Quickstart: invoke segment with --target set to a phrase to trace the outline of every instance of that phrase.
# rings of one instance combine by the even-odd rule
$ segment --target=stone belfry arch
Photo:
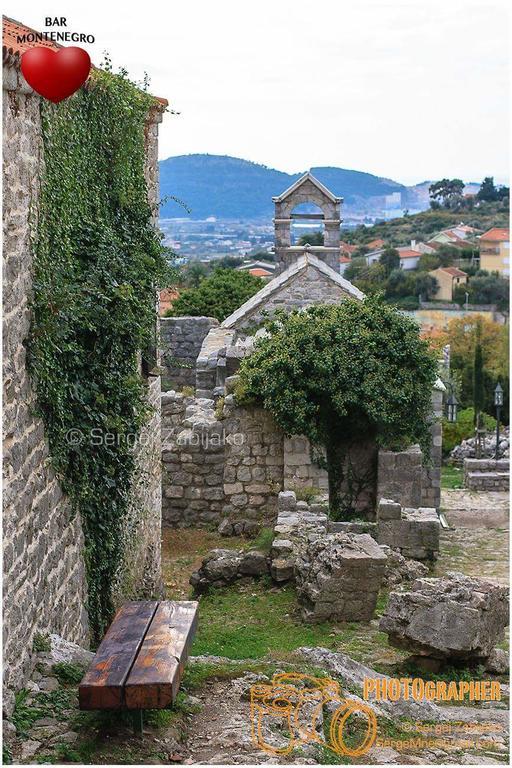
[[[292,264],[305,250],[305,246],[292,246],[291,241],[291,225],[294,220],[300,219],[321,221],[324,226],[324,246],[307,246],[307,249],[337,272],[339,271],[341,215],[340,211],[343,198],[337,197],[314,177],[311,173],[307,172],[279,196],[271,198],[275,205],[274,223],[276,260],[278,264],[277,272],[281,272]],[[294,208],[305,203],[313,203],[323,212],[319,214],[303,213],[293,213]]]

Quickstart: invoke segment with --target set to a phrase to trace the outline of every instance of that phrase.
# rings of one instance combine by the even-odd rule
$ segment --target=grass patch
[[[296,496],[297,501],[304,501],[309,504],[317,497],[321,496],[321,492],[320,489],[313,486],[296,486],[292,489]]]
[[[304,624],[300,621],[295,590],[291,584],[277,589],[266,577],[249,585],[236,584],[223,589],[214,589],[200,598],[200,616],[199,627],[192,651],[194,655],[211,654],[233,659],[261,659],[270,656],[276,659],[285,659],[300,646],[320,646],[347,653],[357,660],[369,661],[376,647],[387,647],[387,637],[371,625],[360,623],[334,625],[330,623],[314,624]],[[383,595],[379,609],[383,610],[387,597]]]
[[[260,531],[258,535],[250,544],[250,549],[257,549],[264,552],[270,552],[270,551],[274,537],[274,533],[273,528],[269,528],[264,527]]]
[[[443,465],[441,469],[441,488],[450,489],[459,489],[463,488],[463,468],[453,465]]]

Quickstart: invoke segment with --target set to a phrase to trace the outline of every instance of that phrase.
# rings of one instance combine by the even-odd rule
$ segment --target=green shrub
[[[457,420],[454,424],[443,418],[443,453],[446,457],[452,450],[464,440],[474,436],[475,434],[474,417],[474,410],[471,406],[458,412]],[[491,416],[484,413],[482,415],[484,427],[489,431],[496,430],[496,420]]]
[[[84,676],[86,666],[79,663],[74,663],[60,662],[53,665],[53,670],[59,682],[64,685],[67,684],[79,684]]]
[[[310,504],[316,497],[320,495],[320,491],[318,488],[311,486],[297,486],[292,489],[295,493],[297,501],[304,501]]]
[[[35,633],[33,640],[33,651],[38,652],[47,652],[51,651],[51,643],[50,638],[48,634],[39,633]]]
[[[221,322],[264,286],[264,282],[246,271],[241,271],[220,268],[215,270],[211,276],[205,279],[196,287],[184,290],[165,316],[203,316],[214,317]]]

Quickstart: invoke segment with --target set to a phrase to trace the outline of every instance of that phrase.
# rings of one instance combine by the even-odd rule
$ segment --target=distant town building
[[[340,263],[339,269],[340,275],[343,275],[348,266],[351,262],[352,260],[349,256],[343,255],[341,255],[339,259],[339,265]]]
[[[412,246],[415,241],[411,241],[411,247],[401,247],[397,249],[400,257],[400,268],[404,270],[412,270],[417,268],[422,254],[419,250]]]
[[[433,236],[428,242],[431,245],[435,247],[439,247],[439,245],[448,245],[456,247],[465,248],[470,244],[471,239],[477,235],[478,230],[467,225],[462,222],[461,223],[453,227],[441,231]]]
[[[439,300],[451,302],[453,298],[454,291],[458,286],[467,284],[468,280],[468,275],[461,270],[455,267],[440,267],[428,273],[437,280],[439,288],[433,298]]]
[[[480,261],[480,268],[489,272],[496,271],[507,277],[510,275],[510,232],[509,228],[499,228],[495,227],[482,234],[479,241]]]
[[[162,289],[159,293],[159,315],[164,316],[167,311],[172,307],[173,303],[179,296],[179,292],[172,288]]]

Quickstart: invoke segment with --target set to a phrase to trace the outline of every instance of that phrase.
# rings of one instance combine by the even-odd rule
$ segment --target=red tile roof
[[[44,47],[57,50],[63,47],[63,46],[55,42],[43,39],[32,42],[18,42],[18,36],[23,37],[30,34],[36,35],[40,33],[24,24],[6,16],[3,16],[3,59],[5,60],[6,56],[21,57],[27,50],[37,47]],[[158,97],[154,98],[164,106],[168,106],[168,100]]]
[[[252,275],[258,277],[264,277],[271,276],[272,272],[266,269],[258,267],[255,267],[248,270],[248,272]]]
[[[467,277],[467,273],[455,267],[440,267],[439,270],[447,273],[454,277]]]
[[[499,242],[504,242],[510,240],[510,232],[509,228],[498,228],[496,227],[489,230],[480,236],[480,240]]]
[[[350,254],[354,253],[357,250],[358,246],[354,245],[352,245],[344,241],[340,241],[340,250],[343,252]]]
[[[418,258],[422,256],[422,253],[408,248],[399,248],[398,250],[400,258],[402,259],[411,258]]]
[[[366,246],[373,250],[379,249],[380,248],[385,245],[385,241],[381,239],[378,238],[373,240],[366,244]]]
[[[343,255],[341,257],[340,255],[339,262],[342,263],[351,263],[351,261],[352,261],[350,257]]]

